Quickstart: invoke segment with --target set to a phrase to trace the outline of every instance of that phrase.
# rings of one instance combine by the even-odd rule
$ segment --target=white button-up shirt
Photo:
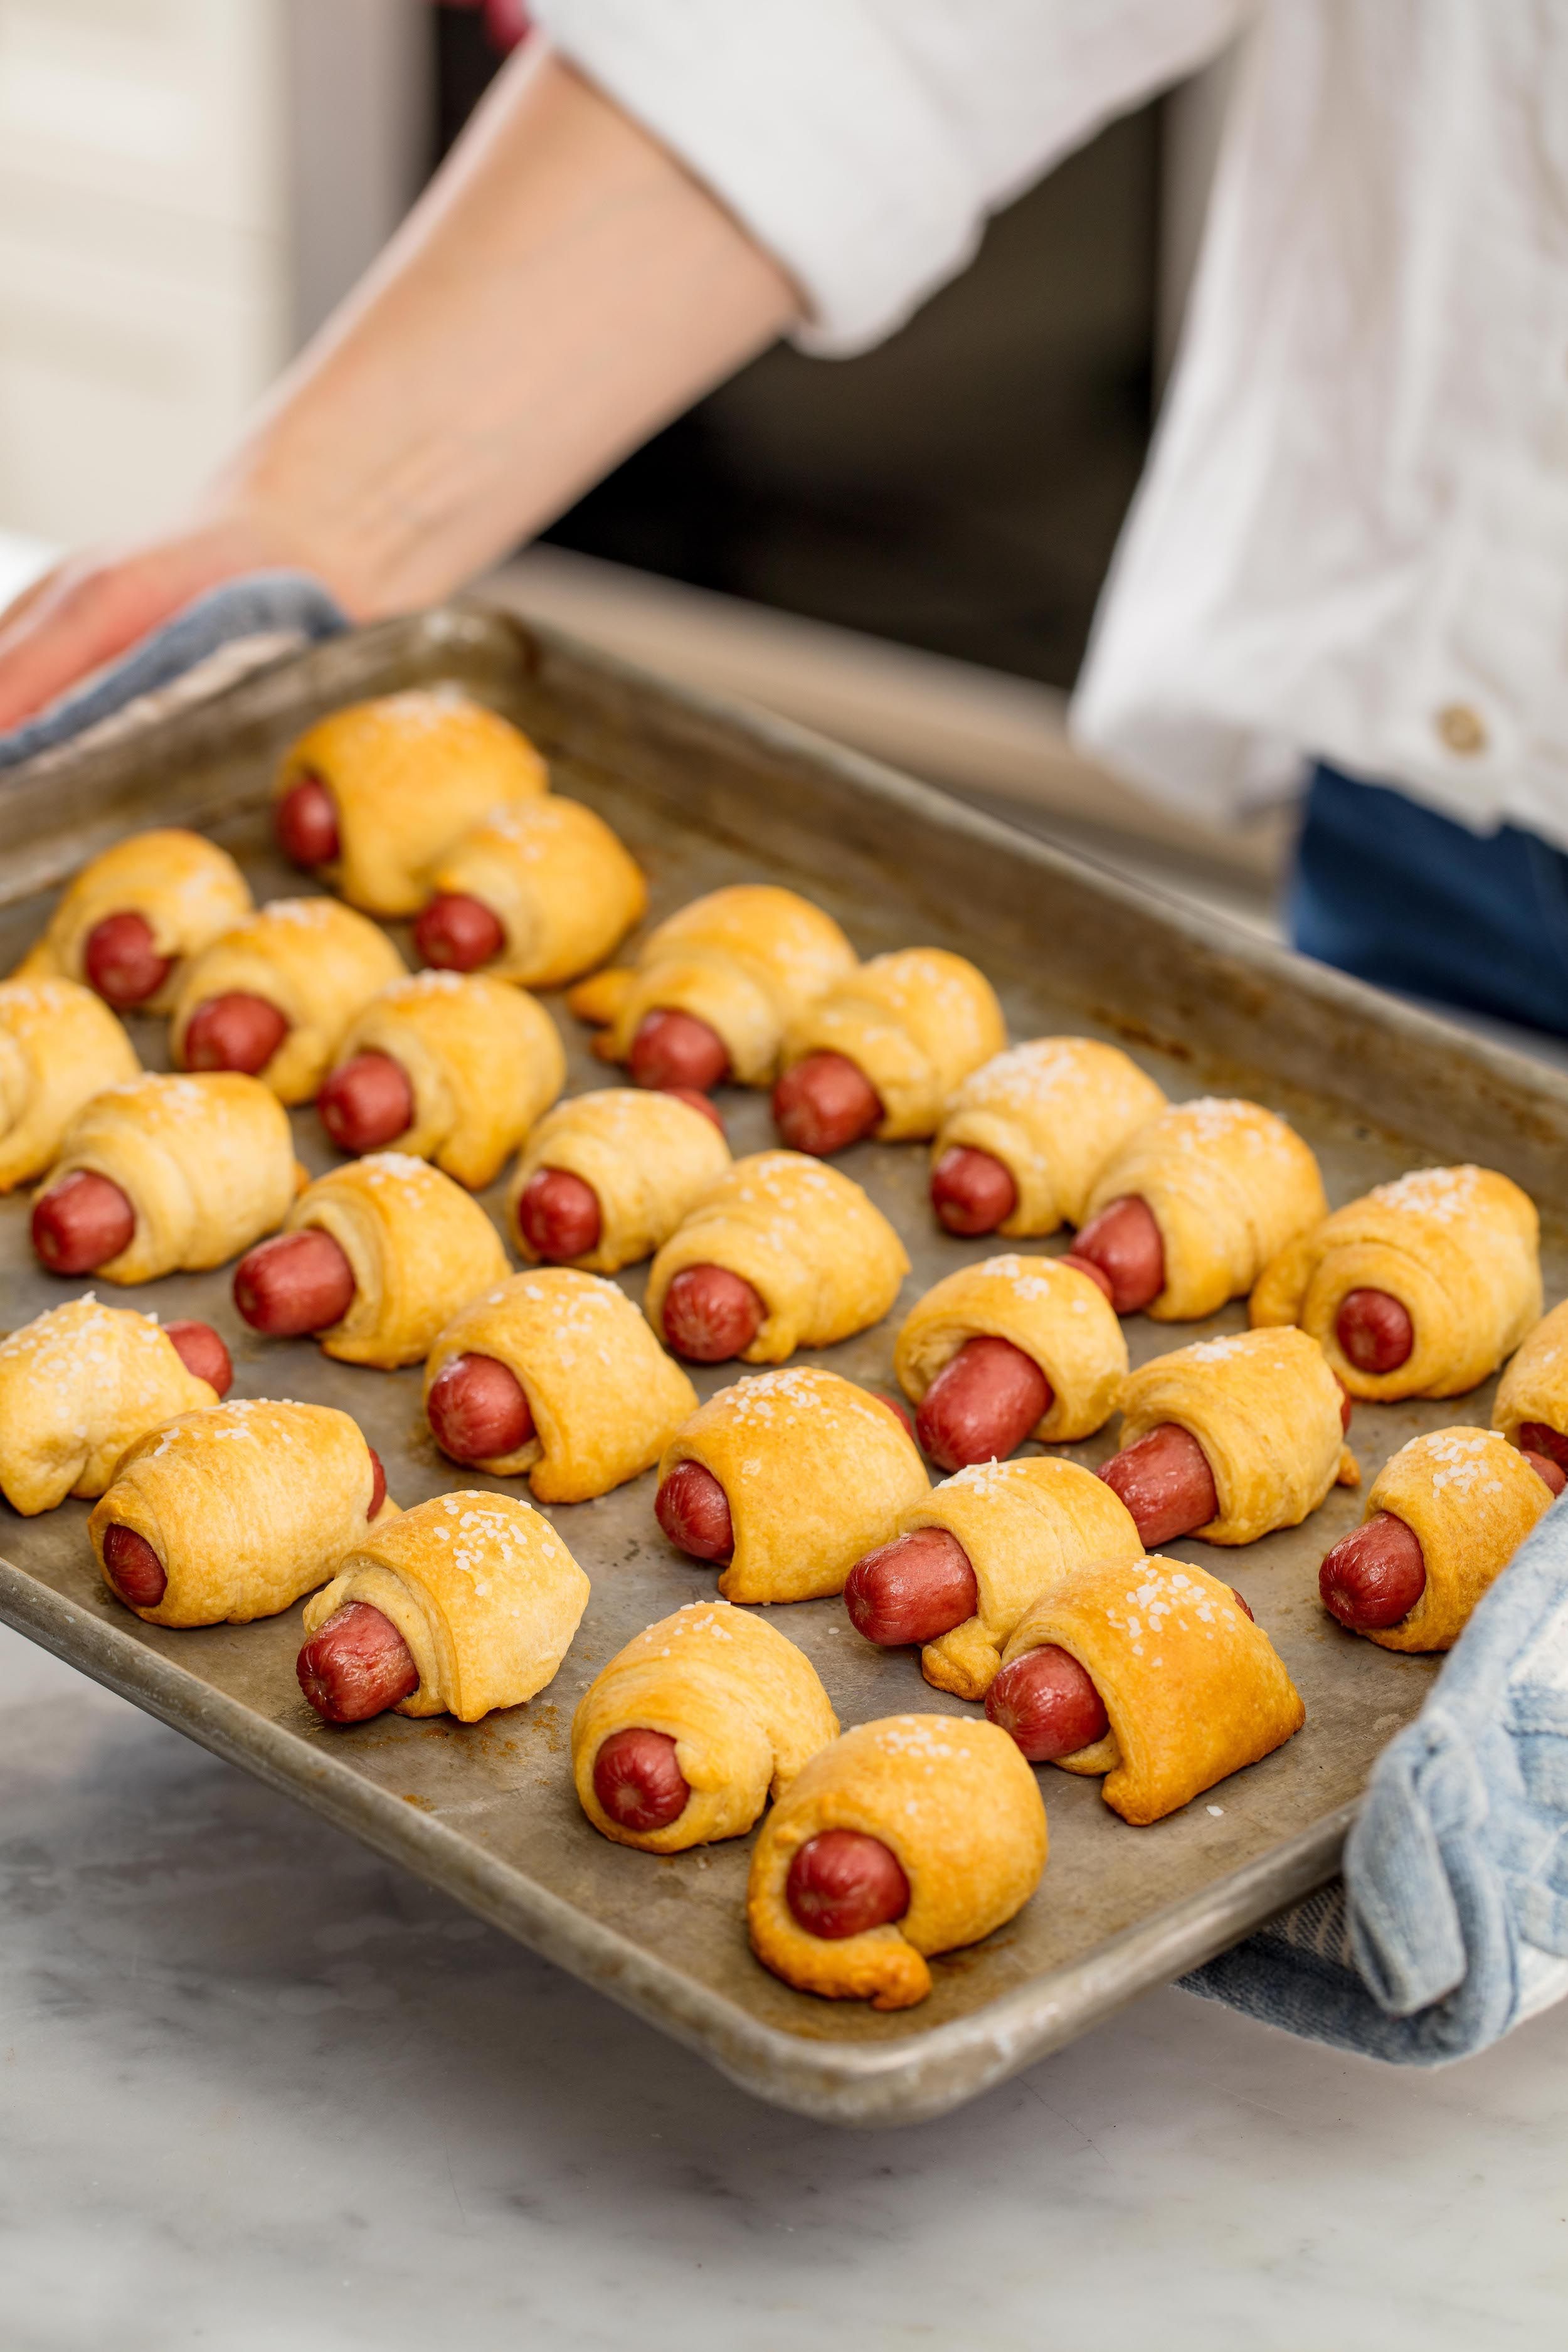
[[[1399,787],[1479,830],[1516,822],[1568,848],[1568,6],[1537,0],[540,0],[533,9],[563,51],[682,156],[793,275],[807,302],[806,349],[849,352],[884,335],[972,254],[985,216],[1097,128],[1247,33],[1181,354],[1144,482],[1122,536],[1074,706],[1079,736],[1137,782],[1213,819],[1282,791],[1310,755]]]

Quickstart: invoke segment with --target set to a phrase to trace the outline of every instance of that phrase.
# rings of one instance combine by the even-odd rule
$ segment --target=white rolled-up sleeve
[[[790,275],[804,297],[803,347],[844,355],[880,341],[971,257],[987,215],[1109,119],[1185,74],[1221,47],[1252,10],[1250,0],[537,0],[531,12],[560,53],[679,156]]]

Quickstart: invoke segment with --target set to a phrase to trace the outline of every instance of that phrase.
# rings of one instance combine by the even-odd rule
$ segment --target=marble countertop
[[[295,2351],[438,2346],[652,2352],[1026,2352],[1080,2344],[1098,2352],[1468,2352],[1560,2344],[1568,2282],[1568,2004],[1462,2068],[1420,2076],[1341,2057],[1167,1990],[949,2119],[891,2133],[848,2134],[764,2108],[671,2043],[318,1821],[0,1629],[0,2342],[7,2352]]]

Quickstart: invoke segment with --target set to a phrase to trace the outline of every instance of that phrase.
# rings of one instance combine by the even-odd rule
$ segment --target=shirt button
[[[1436,714],[1435,726],[1439,738],[1449,751],[1463,756],[1474,756],[1485,751],[1488,745],[1488,734],[1483,719],[1471,706],[1457,702],[1444,707]]]

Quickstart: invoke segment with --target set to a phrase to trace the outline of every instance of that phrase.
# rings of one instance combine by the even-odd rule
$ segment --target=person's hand
[[[34,583],[0,616],[0,733],[44,708],[69,686],[122,653],[206,590],[238,575],[290,562],[289,551],[249,520],[229,518],[127,550],[90,550],[70,556]]]

